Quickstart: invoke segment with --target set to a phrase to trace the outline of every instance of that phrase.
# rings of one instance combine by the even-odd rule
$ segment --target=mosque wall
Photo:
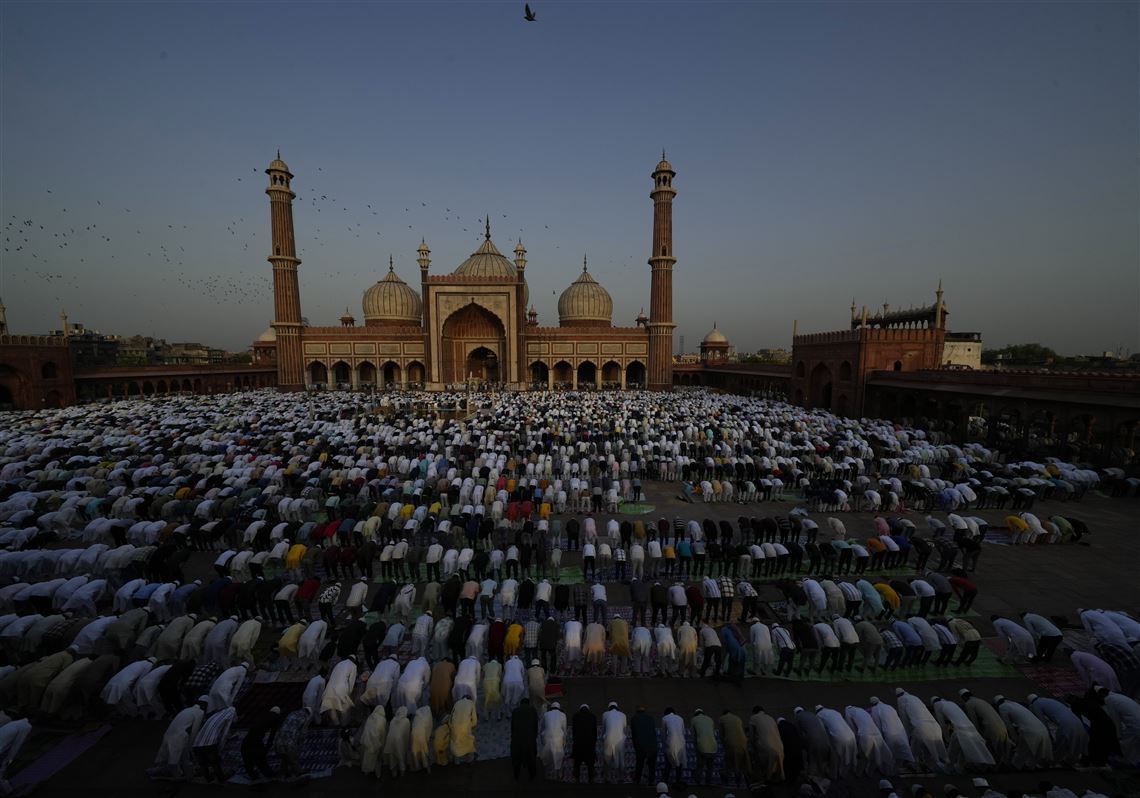
[[[71,354],[66,336],[0,335],[0,409],[27,410],[66,406],[74,403],[76,399],[72,370]]]

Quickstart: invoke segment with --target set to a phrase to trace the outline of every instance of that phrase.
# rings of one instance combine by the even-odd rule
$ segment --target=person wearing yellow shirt
[[[508,658],[519,653],[522,646],[524,631],[524,627],[518,623],[513,623],[508,627],[503,646],[504,656]]]
[[[286,570],[295,571],[299,569],[308,548],[303,544],[299,543],[295,543],[290,548],[287,553],[285,564]]]
[[[893,615],[899,608],[901,603],[901,599],[898,593],[884,581],[880,581],[873,585],[874,589],[878,592],[882,599],[887,612],[886,617]]]

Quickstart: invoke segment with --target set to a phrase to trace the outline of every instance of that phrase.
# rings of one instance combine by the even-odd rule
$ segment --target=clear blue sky
[[[929,302],[941,276],[954,329],[983,331],[988,346],[1036,340],[1068,353],[1140,347],[1140,269],[1138,265],[1138,7],[1136,3],[695,3],[535,2],[538,22],[525,23],[518,3],[3,3],[0,7],[0,199],[5,226],[1,296],[17,331],[56,328],[60,310],[94,328],[244,348],[271,318],[268,206],[264,170],[278,146],[293,171],[304,313],[315,324],[334,324],[347,304],[359,319],[361,294],[386,271],[389,252],[405,280],[417,281],[414,249],[426,237],[436,272],[450,272],[478,245],[479,216],[490,212],[494,241],[506,252],[521,233],[530,254],[531,293],[544,324],[556,324],[555,295],[575,278],[586,252],[592,272],[613,294],[616,324],[629,324],[649,298],[650,172],[664,146],[675,168],[676,329],[691,350],[715,320],[739,349],[789,345],[793,318],[803,331],[841,328],[851,303],[902,306]]]

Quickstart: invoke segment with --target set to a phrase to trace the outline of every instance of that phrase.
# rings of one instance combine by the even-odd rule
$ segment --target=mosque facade
[[[253,345],[255,361],[277,363],[279,389],[302,390],[317,387],[417,386],[436,391],[471,382],[499,384],[510,389],[636,387],[669,391],[673,383],[672,269],[675,263],[672,239],[673,168],[663,155],[652,174],[653,221],[649,315],[640,312],[633,327],[614,326],[612,297],[588,271],[588,263],[558,299],[558,326],[542,326],[529,302],[526,249],[520,239],[509,259],[493,242],[488,218],[481,246],[449,274],[433,273],[430,249],[424,240],[418,249],[419,291],[398,276],[390,259],[387,274],[363,293],[361,325],[347,309],[338,326],[310,326],[302,315],[292,209],[295,196],[291,188],[292,173],[279,156],[266,169],[271,212],[274,319],[270,328]]]

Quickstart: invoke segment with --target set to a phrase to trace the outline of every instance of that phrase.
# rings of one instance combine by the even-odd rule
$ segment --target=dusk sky
[[[589,258],[590,271],[614,296],[614,324],[628,327],[650,296],[651,172],[664,149],[676,168],[674,315],[689,351],[716,322],[739,350],[789,346],[794,318],[803,332],[843,328],[850,304],[903,307],[931,302],[942,278],[953,331],[982,331],[986,346],[1037,341],[1069,354],[1140,348],[1140,257],[1138,4],[1134,3],[607,3],[531,1],[539,20],[525,23],[521,3],[0,3],[0,209],[5,222],[0,293],[14,332],[57,329],[60,310],[93,329],[244,349],[272,320],[266,167],[278,148],[293,172],[303,312],[313,324],[335,324],[346,306],[361,320],[361,296],[395,258],[397,272],[418,290],[415,248],[426,238],[436,273],[451,273],[481,242],[482,215],[490,213],[493,241],[507,254],[520,235],[529,252],[530,293],[543,324],[557,324],[556,299]]]

